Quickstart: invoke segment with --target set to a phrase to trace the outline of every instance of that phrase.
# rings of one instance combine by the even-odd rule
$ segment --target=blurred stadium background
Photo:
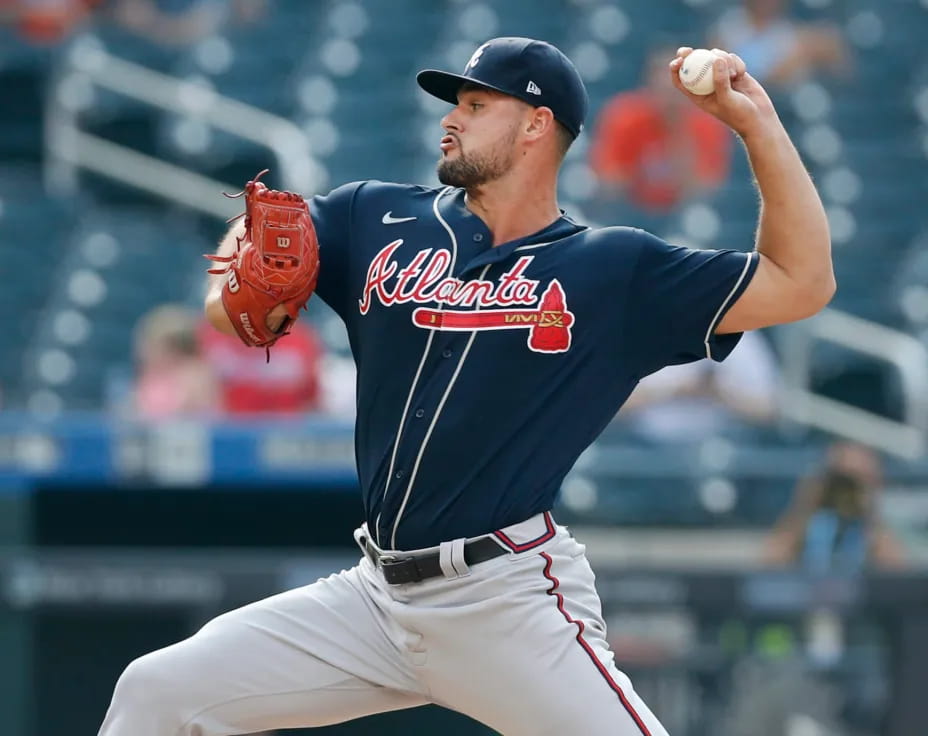
[[[702,46],[715,19],[738,3],[715,0],[338,0],[67,2],[0,2],[0,298],[6,326],[0,368],[0,736],[95,734],[119,671],[134,657],[185,636],[218,612],[354,563],[351,530],[361,517],[352,460],[351,367],[341,326],[316,299],[307,318],[320,342],[312,411],[146,411],[138,402],[140,321],[163,304],[199,309],[205,260],[240,205],[221,198],[267,166],[271,185],[310,194],[362,177],[433,183],[442,104],[422,94],[413,73],[427,66],[460,69],[479,42],[498,35],[526,35],[552,41],[576,61],[592,96],[591,122],[613,93],[639,85],[645,54],[658,41]],[[845,74],[814,74],[775,91],[777,105],[822,192],[832,226],[839,290],[830,311],[811,321],[763,334],[777,361],[776,417],[760,426],[732,421],[661,441],[643,438],[621,417],[580,461],[567,480],[557,517],[589,545],[618,659],[671,732],[682,736],[924,735],[928,670],[928,213],[927,0],[802,0],[789,8],[796,21],[832,23],[851,51]],[[773,564],[764,551],[800,480],[824,467],[830,444],[840,437],[877,450],[882,467],[874,518],[902,551],[895,563],[810,566],[801,559]],[[736,146],[731,173],[717,190],[685,201],[654,224],[663,236],[690,245],[751,249],[757,207],[746,161]],[[479,734],[487,729],[434,707],[312,732],[338,734]],[[580,220],[608,221],[587,156],[589,133],[572,148],[561,181],[561,205]]]

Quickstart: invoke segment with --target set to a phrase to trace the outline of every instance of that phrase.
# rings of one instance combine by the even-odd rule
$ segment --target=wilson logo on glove
[[[270,190],[258,179],[269,171],[265,169],[246,185],[243,191],[235,195],[223,194],[232,198],[245,196],[245,212],[229,221],[244,217],[245,233],[236,243],[236,252],[228,257],[206,254],[206,258],[226,265],[208,271],[213,274],[230,274],[222,291],[223,306],[239,337],[246,345],[268,348],[285,335],[314,292],[319,272],[319,253],[317,237],[306,202],[299,194],[284,191]],[[287,314],[279,328],[272,330],[267,323],[268,315],[279,305],[284,305]]]

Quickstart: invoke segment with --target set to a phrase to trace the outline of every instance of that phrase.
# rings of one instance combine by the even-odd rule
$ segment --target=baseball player
[[[669,245],[650,233],[627,227],[587,228],[557,208],[555,179],[567,148],[583,127],[588,98],[576,69],[555,46],[525,38],[496,38],[477,48],[461,75],[428,69],[417,76],[421,88],[451,104],[437,139],[439,188],[368,181],[348,184],[308,201],[249,182],[246,223],[232,229],[215,257],[227,266],[212,277],[206,311],[213,325],[254,345],[271,345],[297,315],[309,282],[344,321],[358,370],[356,456],[367,521],[354,534],[363,554],[354,568],[217,617],[189,639],[132,661],[119,680],[101,736],[213,736],[336,723],[378,712],[436,703],[470,716],[507,736],[597,735],[658,736],[667,733],[614,662],[584,546],[551,516],[558,488],[578,456],[609,422],[639,379],[669,364],[727,357],[743,331],[809,317],[827,304],[834,290],[827,221],[819,198],[768,97],[737,56],[720,52],[714,67],[715,93],[696,98],[680,86],[677,71],[690,48],[683,48],[667,69],[681,93],[739,133],[748,151],[762,201],[755,251],[698,251]]]

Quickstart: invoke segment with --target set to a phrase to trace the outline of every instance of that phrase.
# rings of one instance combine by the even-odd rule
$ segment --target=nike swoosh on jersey
[[[389,211],[383,215],[382,219],[382,223],[386,225],[392,224],[396,224],[406,222],[413,221],[418,218],[414,216],[410,217],[392,217],[392,211]]]

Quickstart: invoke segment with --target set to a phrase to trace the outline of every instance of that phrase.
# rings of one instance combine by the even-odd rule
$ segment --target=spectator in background
[[[748,426],[770,426],[775,421],[779,379],[776,358],[763,337],[757,332],[746,332],[727,360],[721,363],[709,360],[667,367],[643,379],[623,407],[619,416],[641,438],[655,442],[696,442],[713,435],[731,434]]]
[[[198,340],[204,354],[218,377],[221,394],[221,408],[228,414],[280,413],[302,413],[319,411],[321,407],[320,367],[323,356],[323,346],[313,327],[305,322],[297,321],[291,327],[291,332],[272,347],[269,362],[265,351],[246,346],[237,338],[222,334],[202,322],[198,331]]]
[[[73,32],[87,21],[92,12],[104,0],[0,0],[0,17],[3,23],[14,25],[23,39],[32,43],[41,45],[58,43]]]
[[[223,6],[213,0],[117,0],[112,4],[111,12],[117,22],[129,30],[154,42],[165,45],[184,45],[192,43],[215,32],[221,25],[223,17]]]
[[[643,85],[635,90],[618,94],[606,103],[597,120],[590,150],[590,164],[601,184],[601,197],[607,199],[624,198],[641,210],[660,213],[668,211],[695,195],[705,194],[725,181],[729,172],[732,138],[730,133],[719,121],[690,104],[673,86],[667,70],[667,61],[675,55],[675,48],[660,46],[650,51],[645,64]]]
[[[216,32],[230,21],[248,23],[254,22],[262,16],[267,6],[266,0],[112,0],[111,12],[116,21],[128,30],[155,43],[168,46],[182,46],[191,44]]]
[[[791,19],[788,14],[789,0],[743,0],[741,7],[732,8],[723,13],[712,32],[712,45],[737,54],[743,59],[752,75],[764,85],[787,86],[820,69],[838,72],[846,69],[850,58],[848,49],[837,28],[826,24],[803,24]]]
[[[142,318],[136,328],[135,340],[136,344],[137,376],[133,396],[134,408],[139,415],[148,418],[160,418],[177,415],[211,413],[219,407],[219,400],[215,375],[201,353],[197,340],[198,314],[184,307],[170,304],[155,308]]]
[[[790,507],[782,516],[767,542],[764,556],[768,562],[781,565],[798,565],[814,572],[856,572],[868,567],[896,568],[904,565],[905,555],[902,546],[880,517],[878,502],[883,483],[880,459],[872,449],[852,442],[835,442],[828,450],[824,467],[819,473],[799,481]]]

